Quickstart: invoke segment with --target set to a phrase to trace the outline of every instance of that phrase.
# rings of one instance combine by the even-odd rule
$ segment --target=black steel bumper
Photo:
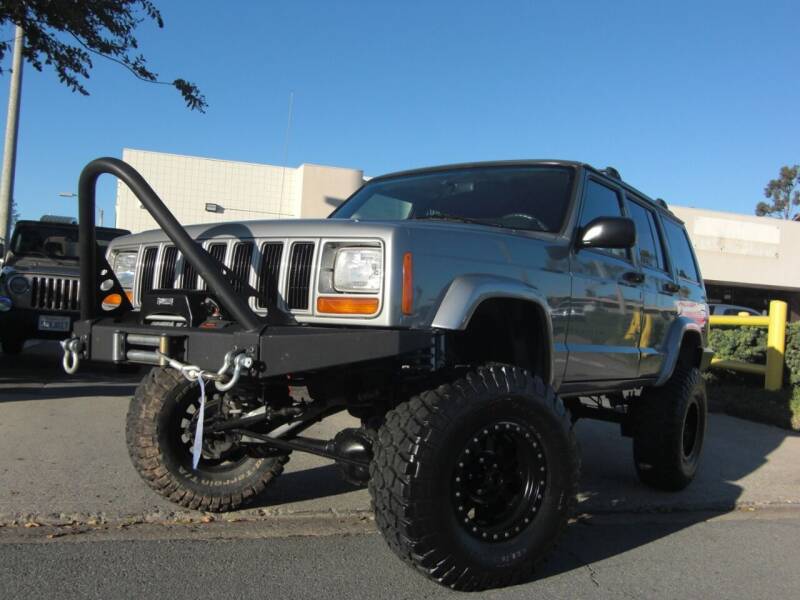
[[[221,366],[228,352],[245,351],[256,363],[254,375],[263,377],[306,372],[372,360],[396,357],[431,348],[435,334],[429,330],[412,330],[307,326],[272,326],[256,332],[231,327],[222,330],[195,328],[162,328],[139,324],[132,319],[109,319],[75,322],[73,332],[82,342],[82,359],[102,362],[152,364],[165,364],[156,350],[182,362],[215,371]]]
[[[0,313],[0,337],[11,337],[24,340],[33,339],[44,339],[61,340],[70,336],[70,331],[48,331],[39,329],[39,316],[68,317],[72,323],[78,319],[78,312],[56,312],[39,309],[19,308],[15,306],[8,312]]]

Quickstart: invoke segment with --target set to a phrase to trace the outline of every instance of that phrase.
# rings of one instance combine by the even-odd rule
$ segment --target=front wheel
[[[198,384],[187,380],[176,371],[165,368],[153,368],[139,385],[131,401],[127,417],[126,438],[130,456],[137,471],[150,487],[173,502],[192,509],[220,512],[234,510],[251,501],[282,473],[289,456],[253,457],[231,437],[223,435],[208,435],[204,437],[202,455],[197,470],[193,470],[191,450],[200,401]],[[205,423],[214,418],[214,407],[207,402]]]
[[[393,552],[435,581],[458,590],[474,590],[509,585],[531,574],[534,565],[550,552],[564,528],[577,490],[579,459],[568,412],[551,387],[517,367],[494,365],[477,369],[462,379],[416,396],[390,412],[380,430],[370,471],[370,490],[377,523]]]

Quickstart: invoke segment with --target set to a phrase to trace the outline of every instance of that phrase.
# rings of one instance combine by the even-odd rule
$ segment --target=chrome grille
[[[162,261],[159,278],[159,287],[163,289],[171,289],[175,287],[175,280],[177,256],[178,254],[177,248],[173,246],[169,246],[164,249],[162,257]]]
[[[253,242],[243,242],[235,244],[231,266],[231,270],[233,277],[233,287],[237,292],[241,292],[249,282],[250,268],[252,260],[253,246]]]
[[[158,251],[158,247],[149,247],[144,250],[142,262],[142,270],[140,282],[140,296],[143,296],[154,288],[155,275],[155,267]]]
[[[215,243],[217,244],[212,244],[206,249],[213,259],[214,259],[220,264],[224,265],[225,257],[227,248],[227,244],[223,243]],[[209,289],[205,281],[204,280],[202,283],[201,289]]]
[[[308,310],[309,306],[309,300],[310,284],[314,246],[314,242],[297,242],[292,245],[291,250],[289,266],[287,291],[286,295],[288,307],[292,309]]]
[[[198,289],[197,274],[193,266],[184,257],[183,260],[181,280],[181,289],[190,290],[194,290]]]
[[[251,265],[256,267],[256,281],[254,286],[257,292],[254,302],[256,310],[266,310],[268,306],[281,303],[285,298],[285,306],[292,310],[303,311],[310,310],[311,290],[313,274],[313,261],[316,243],[312,241],[289,242],[268,240],[258,242],[246,240],[234,243],[228,253],[228,243],[216,242],[203,245],[207,252],[217,261],[227,267],[233,277],[235,291],[242,291],[244,284],[249,284]],[[139,272],[139,298],[156,287],[171,289],[176,286],[186,290],[208,289],[206,285],[192,266],[174,246],[148,246],[143,249]],[[283,261],[288,251],[288,261]],[[259,256],[253,256],[259,250]]]
[[[258,275],[258,281],[257,285],[258,295],[256,301],[257,308],[261,309],[265,309],[270,305],[275,305],[278,300],[279,292],[278,288],[279,282],[281,261],[283,253],[283,243],[279,242],[265,242],[261,248],[261,257]]]
[[[73,311],[79,309],[78,297],[79,283],[77,279],[37,276],[33,276],[31,280],[31,307],[55,310]]]

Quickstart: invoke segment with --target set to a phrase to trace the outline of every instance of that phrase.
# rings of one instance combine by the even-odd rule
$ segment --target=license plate
[[[69,332],[71,327],[71,322],[70,317],[60,316],[56,316],[40,315],[38,319],[38,329],[41,331]]]

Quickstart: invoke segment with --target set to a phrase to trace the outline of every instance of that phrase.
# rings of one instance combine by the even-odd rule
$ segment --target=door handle
[[[645,278],[644,274],[639,272],[633,271],[625,272],[622,277],[625,282],[635,284],[640,284],[644,282]]]
[[[675,293],[679,291],[680,290],[680,286],[672,282],[665,282],[662,287],[663,291],[670,293]]]

